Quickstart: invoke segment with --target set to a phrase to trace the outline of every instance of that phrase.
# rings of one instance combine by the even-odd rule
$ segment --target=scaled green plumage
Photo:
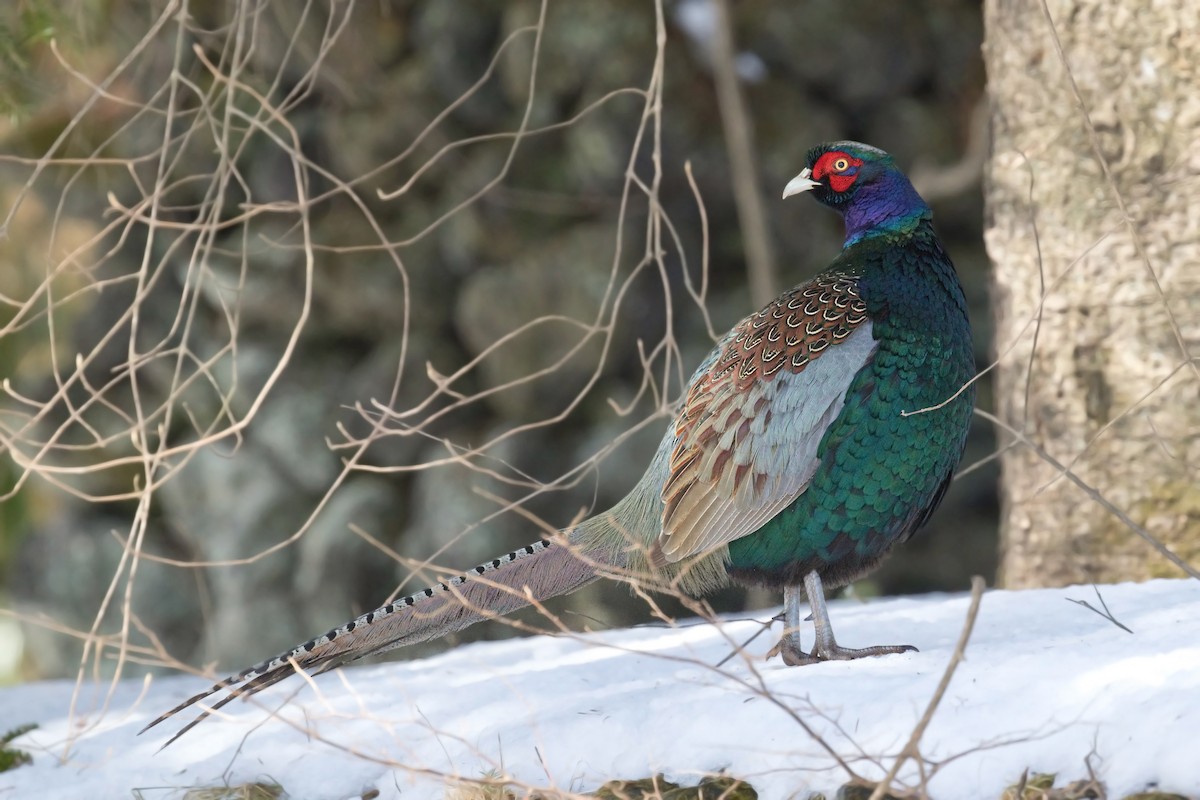
[[[777,584],[798,584],[809,570],[817,569],[827,587],[840,586],[871,568],[896,542],[905,540],[937,505],[963,448],[974,401],[974,387],[961,391],[976,373],[962,289],[926,217],[910,230],[857,239],[845,249],[830,269],[857,277],[858,294],[866,304],[879,349],[851,383],[842,412],[825,433],[817,453],[822,463],[805,492],[753,535],[729,543],[731,572],[744,580]]]

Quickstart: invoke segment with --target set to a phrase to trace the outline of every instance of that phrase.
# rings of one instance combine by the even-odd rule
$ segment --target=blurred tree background
[[[1033,9],[996,1],[986,5],[993,144],[987,179],[987,245],[995,267],[996,349],[1003,354],[997,372],[997,411],[1003,422],[1033,444],[1003,452],[1002,581],[1009,588],[1200,575],[1200,493],[1196,467],[1200,455],[1200,361],[1195,354],[1200,341],[1200,221],[1195,202],[1200,176],[1200,18],[1191,0],[1146,4],[1100,0],[1059,0]]]
[[[717,77],[725,66],[710,0],[497,1],[381,0],[370,2],[21,0],[0,10],[0,376],[0,650],[11,655],[8,679],[75,674],[83,656],[105,673],[127,658],[242,667],[440,575],[472,565],[541,535],[530,514],[557,528],[617,500],[642,474],[681,383],[719,333],[754,308],[733,181]],[[980,365],[990,363],[981,173],[986,148],[980,2],[943,0],[882,4],[868,0],[744,0],[731,4],[732,59],[757,155],[755,179],[777,263],[772,294],[820,270],[841,246],[840,220],[812,202],[777,200],[811,144],[848,137],[889,149],[926,196],[967,288]],[[972,574],[995,575],[997,509],[990,429],[977,424],[963,465],[986,462],[960,479],[924,535],[899,550],[860,590],[891,593],[965,589]],[[556,606],[576,628],[647,621],[646,608],[621,586],[594,586]],[[713,601],[720,611],[778,603],[771,595],[731,590]],[[509,635],[503,624],[468,630],[470,637]],[[993,407],[985,379],[979,405]]]

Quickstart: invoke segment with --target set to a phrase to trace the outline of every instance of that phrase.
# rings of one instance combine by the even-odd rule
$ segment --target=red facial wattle
[[[858,169],[863,165],[863,161],[840,151],[834,151],[823,154],[812,167],[812,178],[819,181],[828,175],[830,188],[837,193],[845,192],[852,186],[858,176]]]

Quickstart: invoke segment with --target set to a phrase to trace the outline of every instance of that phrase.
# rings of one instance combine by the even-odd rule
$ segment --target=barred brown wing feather
[[[817,465],[816,450],[823,432],[841,409],[848,384],[876,349],[865,307],[850,276],[830,273],[788,292],[737,326],[708,370],[695,379],[674,422],[676,442],[661,496],[664,506],[659,549],[668,562],[703,553],[754,532],[803,493]]]

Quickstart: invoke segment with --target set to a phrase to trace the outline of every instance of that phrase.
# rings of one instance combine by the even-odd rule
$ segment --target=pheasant
[[[691,377],[683,401],[645,473],[629,494],[608,511],[410,596],[400,598],[216,684],[155,719],[143,731],[225,689],[227,693],[177,732],[167,745],[234,698],[253,694],[303,669],[317,674],[368,655],[435,638],[588,584],[602,575],[655,576],[693,597],[729,582],[783,588],[785,632],[772,652],[790,666],[905,652],[910,645],[880,645],[851,650],[836,643],[824,599],[825,590],[842,586],[869,570],[926,522],[944,497],[965,442],[974,403],[974,360],[965,300],[956,272],[933,229],[930,209],[887,153],[866,145],[848,141],[822,144],[808,151],[805,168],[784,187],[783,198],[804,192],[844,215],[845,245],[826,271],[781,295],[727,333]],[[805,600],[811,610],[816,640],[810,651],[801,646],[801,621]]]

